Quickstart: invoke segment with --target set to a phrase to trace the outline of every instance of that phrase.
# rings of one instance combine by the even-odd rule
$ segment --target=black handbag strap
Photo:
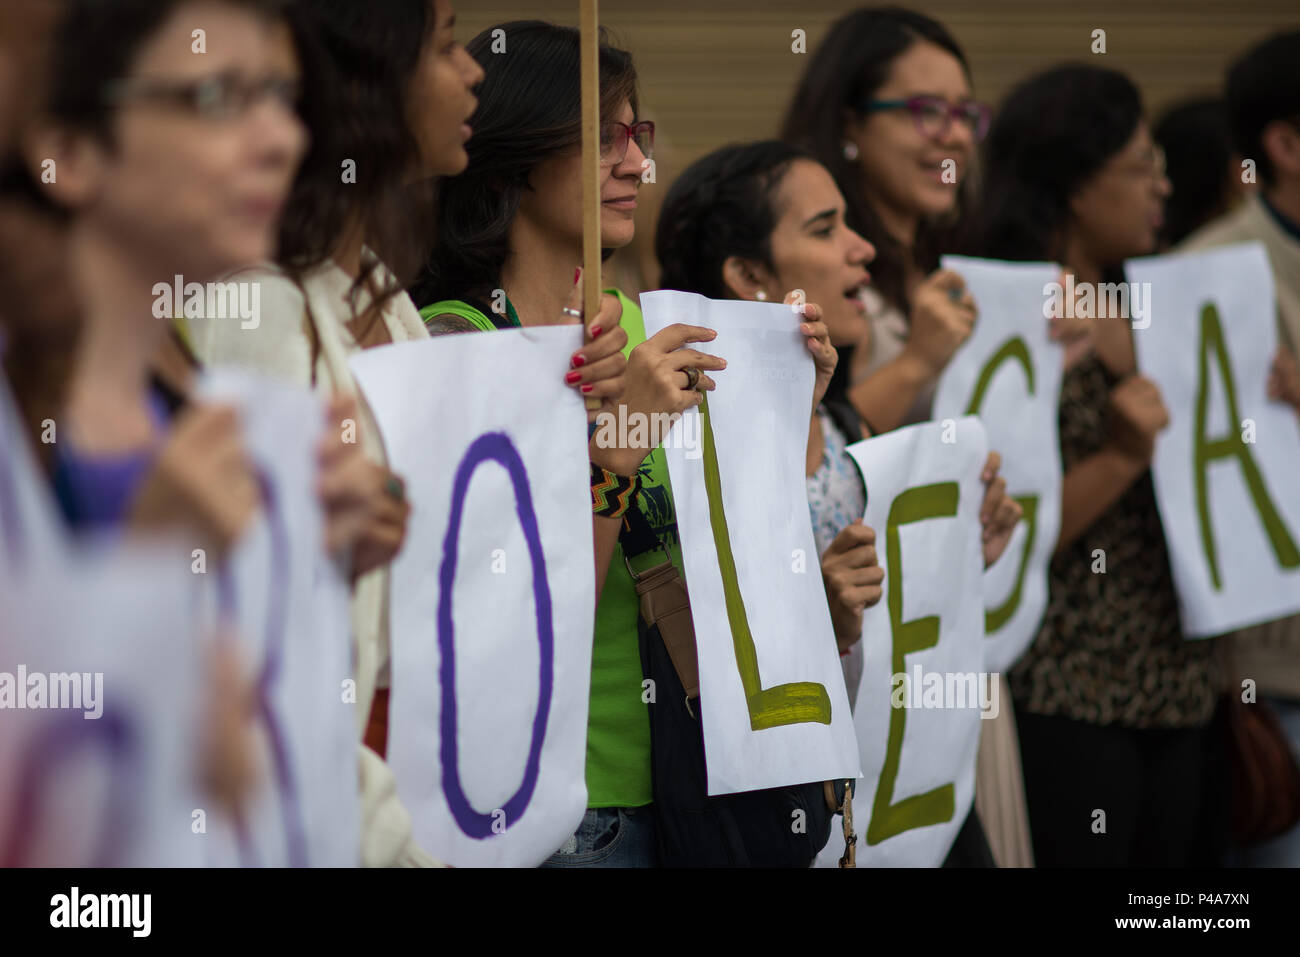
[[[667,549],[637,504],[635,500],[625,514],[618,538],[626,559],[632,559],[661,548],[667,553]]]

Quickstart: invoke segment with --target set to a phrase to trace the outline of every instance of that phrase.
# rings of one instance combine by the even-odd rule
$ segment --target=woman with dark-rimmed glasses
[[[976,322],[977,306],[959,274],[937,268],[941,254],[957,251],[960,230],[975,187],[976,149],[990,126],[990,109],[973,97],[970,67],[960,46],[945,26],[922,14],[897,6],[861,7],[832,24],[806,70],[786,114],[781,134],[786,141],[805,148],[830,172],[846,203],[845,223],[876,247],[872,286],[861,291],[870,319],[868,334],[854,347],[843,348],[834,393],[845,394],[874,435],[929,419],[937,379]],[[1005,707],[996,719],[983,722],[975,808],[997,809],[986,822],[995,854],[990,857],[974,810],[959,837],[949,862],[1029,865],[1031,860],[1013,718]]]
[[[27,178],[15,174],[5,185],[61,227],[65,273],[78,311],[63,341],[15,336],[14,344],[71,355],[63,377],[38,399],[59,428],[47,461],[62,514],[73,532],[120,539],[160,531],[184,534],[215,556],[228,551],[262,505],[234,408],[192,400],[184,385],[160,376],[154,360],[168,337],[168,324],[157,319],[155,284],[178,274],[200,284],[265,256],[273,249],[278,209],[287,194],[306,139],[291,102],[298,70],[297,53],[279,4],[265,0],[70,0],[62,4],[51,42],[47,104],[22,141]],[[227,807],[237,806],[248,791],[252,766],[248,738],[248,688],[231,653],[223,653],[212,686],[217,707],[208,715],[209,757],[203,762],[212,793]],[[192,54],[193,32],[201,21],[207,40],[205,56]],[[32,318],[3,316],[6,326]]]
[[[485,70],[467,173],[445,182],[440,192],[435,244],[415,296],[434,333],[550,324],[577,311],[583,240],[578,31],[539,21],[519,21],[485,30],[468,45]],[[622,517],[594,507],[598,605],[595,614],[585,770],[589,809],[575,832],[546,863],[550,866],[653,866],[659,863],[651,771],[650,723],[638,643],[639,597],[618,540]],[[568,380],[585,394],[603,400],[602,413],[626,407],[620,418],[678,413],[699,404],[702,391],[715,388],[709,372],[725,368],[725,360],[690,349],[690,342],[712,340],[714,331],[676,323],[647,339],[639,305],[619,292],[606,295],[600,317],[586,317],[590,341],[574,354]],[[637,74],[629,53],[601,42],[601,245],[606,251],[624,247],[635,237],[634,214],[653,135],[653,126],[638,115]],[[597,483],[637,483],[636,505],[678,568],[682,567],[676,515],[664,454],[650,430],[632,430],[611,448],[595,432],[590,443],[594,495]],[[805,334],[815,355],[834,361],[818,307],[809,304]],[[492,53],[493,33],[504,31],[509,55]]]

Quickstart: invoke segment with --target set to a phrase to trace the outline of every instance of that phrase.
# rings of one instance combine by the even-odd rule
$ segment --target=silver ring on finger
[[[687,380],[687,390],[698,390],[698,385],[701,375],[700,370],[695,367],[687,367],[682,370],[686,374]]]

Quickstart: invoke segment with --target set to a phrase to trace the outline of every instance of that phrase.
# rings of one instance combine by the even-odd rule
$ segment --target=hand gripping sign
[[[708,789],[711,795],[857,776],[859,771],[850,715],[807,505],[803,468],[811,411],[814,368],[798,326],[802,319],[789,305],[714,301],[694,294],[660,291],[641,296],[648,337],[677,322],[716,329],[717,339],[691,347],[727,358],[728,369],[712,374],[719,386],[702,405],[675,424],[663,446],[670,474],[698,652]],[[673,434],[680,430],[701,436],[702,455],[689,448]]]
[[[1300,443],[1300,429],[1294,408],[1266,397],[1267,374],[1278,344],[1273,279],[1266,253],[1259,243],[1251,243],[1200,253],[1131,260],[1125,267],[1130,283],[1150,283],[1152,306],[1150,326],[1133,332],[1139,368],[1158,385],[1171,422],[1157,438],[1152,473],[1178,594],[1184,631],[1191,637],[1212,636],[1300,611]]]
[[[973,801],[975,761],[982,713],[991,716],[998,705],[985,664],[983,566],[979,510],[984,491],[980,476],[987,453],[987,440],[979,418],[965,417],[953,421],[910,426],[848,447],[869,486],[865,523],[878,530],[886,599],[865,611],[863,625],[865,662],[853,714],[865,777],[854,806],[863,837],[858,842],[859,866],[938,866],[946,855]],[[843,851],[843,839],[836,832],[818,859],[819,866],[832,866]]]
[[[1044,288],[1058,279],[1059,267],[1046,264],[1014,264],[958,257],[944,257],[943,266],[962,274],[980,309],[971,337],[957,350],[940,378],[933,403],[934,421],[977,414],[985,428],[990,448],[1001,454],[1008,493],[1022,506],[1022,520],[1001,558],[985,572],[986,613],[985,618],[987,668],[1001,672],[1010,668],[1036,636],[1048,599],[1048,568],[1059,532],[1062,476],[1058,431],[1058,411],[1063,358],[1063,348],[1050,340],[1044,312]]]
[[[243,819],[233,823],[233,840],[214,840],[210,862],[250,866],[347,866],[357,864],[360,841],[354,710],[343,692],[352,670],[346,583],[325,554],[323,520],[316,492],[316,448],[325,416],[319,399],[307,391],[220,368],[205,381],[205,394],[235,403],[262,497],[259,516],[223,565],[212,569],[217,605],[213,620],[232,626],[252,673],[263,783]]]

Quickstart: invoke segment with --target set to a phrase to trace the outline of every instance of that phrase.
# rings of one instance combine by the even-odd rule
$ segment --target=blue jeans
[[[658,864],[653,805],[634,808],[599,808],[587,810],[578,828],[564,846],[543,863],[541,867],[654,867]]]

